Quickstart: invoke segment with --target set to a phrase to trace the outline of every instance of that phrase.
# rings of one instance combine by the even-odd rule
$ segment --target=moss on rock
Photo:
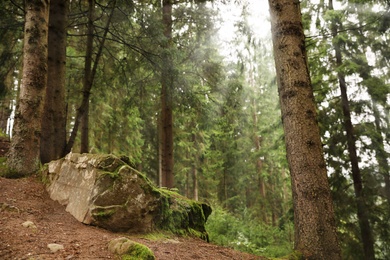
[[[142,173],[136,170],[118,157],[113,155],[91,154],[79,154],[71,153],[64,158],[50,163],[43,170],[42,177],[52,198],[67,204],[67,210],[81,222],[105,228],[117,232],[138,232],[145,233],[159,231],[168,231],[180,235],[188,235],[195,236],[208,240],[205,224],[207,219],[211,212],[210,206],[187,198],[172,190],[157,187]]]
[[[117,255],[123,260],[134,260],[138,259],[149,260],[154,260],[155,258],[154,253],[146,246],[142,244],[133,241],[125,237],[119,237],[121,238],[117,238],[110,241],[108,247],[109,251]]]

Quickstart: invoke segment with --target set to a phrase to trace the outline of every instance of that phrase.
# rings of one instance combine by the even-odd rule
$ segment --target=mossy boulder
[[[111,155],[81,154],[70,153],[65,158],[50,162],[43,170],[42,176],[51,198],[66,206],[66,210],[81,222],[120,232],[150,232],[158,230],[166,230],[178,234],[191,234],[207,240],[207,234],[204,227],[207,218],[211,213],[211,208],[206,204],[190,200],[170,190],[157,188],[146,176],[131,167],[118,157]]]
[[[154,253],[146,246],[142,244],[133,241],[125,237],[120,237],[110,241],[108,247],[109,251],[116,255],[117,255],[123,260],[134,260],[138,259],[149,260],[154,260],[155,258]]]

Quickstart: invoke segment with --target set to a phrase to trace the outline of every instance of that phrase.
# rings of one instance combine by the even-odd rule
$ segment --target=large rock
[[[122,160],[112,155],[99,155],[70,153],[65,158],[50,162],[43,171],[43,177],[48,192],[51,198],[66,206],[66,210],[82,223],[99,226],[113,231],[136,232],[149,232],[157,230],[167,230],[180,234],[191,233],[203,238],[208,238],[204,225],[212,210],[208,205],[190,200],[174,192],[156,187],[141,173],[132,168]]]

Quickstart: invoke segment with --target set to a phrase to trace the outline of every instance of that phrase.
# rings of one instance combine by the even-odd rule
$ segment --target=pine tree
[[[285,1],[269,0],[273,40],[274,52],[283,122],[286,143],[287,157],[289,164],[292,184],[294,207],[295,241],[295,249],[301,252],[305,258],[318,259],[341,259],[341,255],[337,237],[333,207],[327,175],[318,125],[316,118],[316,110],[306,56],[306,49],[299,4],[292,1]]]
[[[49,2],[45,0],[40,1],[25,1],[25,8],[26,11],[25,16],[23,70],[22,88],[21,89],[16,113],[10,150],[8,155],[7,162],[9,169],[17,175],[26,176],[38,170],[40,165],[39,153],[40,149],[41,125],[44,97],[47,81],[48,36]]]
[[[52,160],[56,160],[62,157],[66,142],[66,103],[65,94],[66,90],[65,86],[66,74],[66,57],[67,35],[68,7],[69,0],[51,0],[49,18],[48,53],[48,80],[45,98],[42,120],[42,130],[40,152],[41,163],[46,163]]]

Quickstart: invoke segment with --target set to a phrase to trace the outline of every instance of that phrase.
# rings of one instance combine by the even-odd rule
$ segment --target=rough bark
[[[173,82],[173,68],[172,59],[169,51],[172,45],[172,4],[171,0],[163,0],[162,13],[162,21],[164,28],[165,43],[163,47],[162,61],[161,82],[161,137],[160,142],[162,155],[161,156],[162,176],[161,185],[165,187],[172,188],[174,185],[174,178],[173,167],[174,163],[173,150],[173,100],[172,96]]]
[[[85,108],[85,110],[81,119],[81,128],[80,153],[88,153],[89,151],[89,102],[87,102],[87,104]],[[111,148],[112,146],[112,142],[113,140],[111,138],[110,143]]]
[[[363,192],[363,186],[361,173],[359,168],[354,129],[351,119],[351,114],[347,92],[347,87],[344,73],[340,70],[338,70],[337,74],[339,86],[341,94],[341,102],[343,114],[343,123],[345,131],[346,131],[347,145],[348,152],[351,165],[351,170],[357,208],[357,215],[362,239],[365,258],[366,260],[375,259],[374,242],[371,227],[369,222],[368,211]],[[335,62],[336,68],[340,68],[343,64],[341,48],[341,43],[337,39],[339,28],[335,21],[332,21],[331,28],[333,39],[334,37],[333,45],[335,52]],[[329,9],[333,11],[333,1],[329,0]]]
[[[41,122],[44,100],[45,91],[47,82],[48,34],[49,0],[25,0],[25,19],[23,57],[24,64],[23,69],[22,85],[19,96],[19,100],[16,112],[10,150],[8,156],[7,161],[9,169],[16,174],[23,176],[29,175],[39,169],[40,161],[40,150]]]
[[[69,0],[51,0],[50,5],[49,24],[48,47],[48,76],[47,85],[44,108],[42,119],[42,131],[40,153],[41,162],[46,163],[60,158],[66,144],[66,102],[65,97],[66,63],[67,29],[68,6]]]
[[[303,31],[299,2],[294,0],[269,0],[274,53],[280,103],[285,137],[287,156],[291,177],[294,208],[295,236],[295,249],[301,252],[305,259],[342,259],[337,237],[333,206],[328,182],[319,129],[316,117],[316,110],[312,87],[306,57],[305,38]]]

